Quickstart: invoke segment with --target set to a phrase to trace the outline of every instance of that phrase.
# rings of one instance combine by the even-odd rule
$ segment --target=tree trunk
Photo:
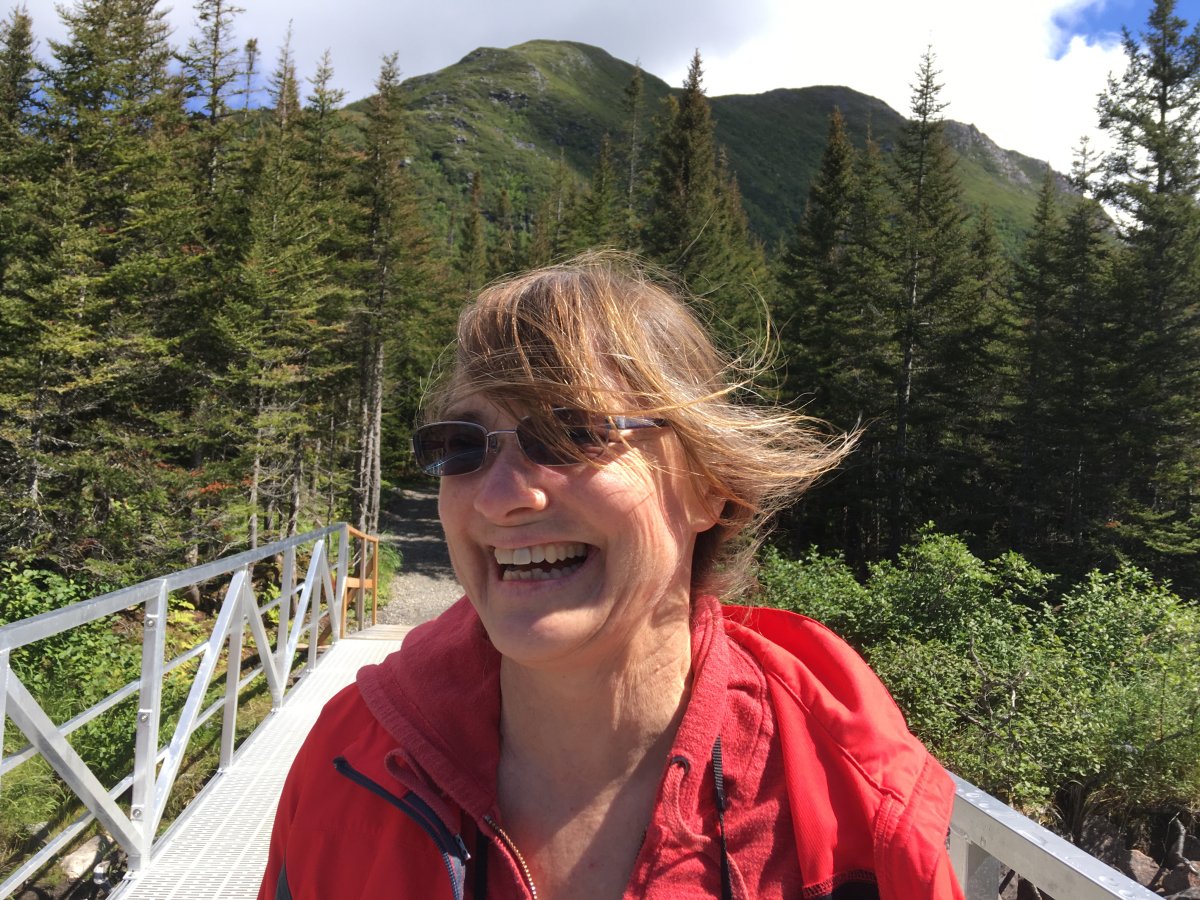
[[[892,553],[898,553],[903,539],[903,525],[902,518],[904,495],[907,485],[908,451],[908,432],[915,354],[918,295],[919,260],[915,255],[910,262],[907,304],[903,333],[902,362],[897,388],[895,458],[892,466],[890,500],[890,549]]]

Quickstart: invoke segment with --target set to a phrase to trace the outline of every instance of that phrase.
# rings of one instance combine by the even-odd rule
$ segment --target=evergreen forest
[[[980,763],[977,749],[1016,721],[982,700],[992,729],[973,743],[911,689],[921,674],[994,648],[1007,667],[963,671],[964,691],[1015,689],[1031,659],[1056,678],[1039,697],[1087,683],[1054,648],[1087,632],[1088,610],[1101,610],[1112,642],[1137,618],[1122,597],[1170,611],[1195,640],[1194,602],[1200,595],[1200,32],[1157,0],[1147,22],[1125,33],[1126,72],[1098,86],[1098,123],[1111,140],[1103,152],[1082,144],[1066,176],[1041,167],[1024,208],[950,144],[935,52],[913,61],[910,108],[883,135],[866,107],[821,109],[807,183],[782,197],[740,131],[740,156],[718,138],[719,111],[744,124],[746,109],[709,100],[699,52],[676,90],[623,63],[612,102],[589,114],[602,130],[555,119],[556,146],[468,156],[426,139],[432,126],[455,117],[414,103],[430,76],[402,81],[397,57],[382,59],[373,95],[348,104],[330,57],[308,61],[240,34],[231,0],[197,0],[193,35],[174,44],[158,0],[77,0],[61,9],[67,36],[45,44],[20,6],[0,22],[0,587],[39,572],[99,592],[342,519],[375,533],[386,487],[415,477],[406,438],[462,303],[492,278],[601,246],[636,251],[683,283],[732,353],[771,354],[777,362],[762,392],[860,437],[850,461],[780,521],[763,576],[772,599],[832,619],[868,653],[919,722],[982,783],[1030,805],[1054,805],[1076,762],[1049,771],[1016,752]],[[925,560],[956,617],[938,618],[887,578]],[[1200,700],[1192,668],[1171,687],[1178,747],[1197,747]],[[1199,803],[1200,776],[1194,756],[1155,782],[1155,804]],[[894,615],[873,623],[857,584],[876,585]],[[1088,670],[1126,711],[1130,696],[1104,680],[1118,659],[1110,653]],[[1165,692],[1166,661],[1140,656],[1146,690]],[[500,84],[489,87],[506,116],[530,106]],[[843,593],[803,592],[812,571],[827,574]],[[1028,748],[1051,717],[1044,707],[1026,734],[1008,737]],[[967,622],[981,643],[954,644],[945,629]],[[1079,761],[1086,773],[1117,771],[1112,755]]]
[[[874,107],[826,108],[810,146],[823,149],[785,231],[750,220],[695,57],[680,90],[662,91],[635,66],[604,72],[617,101],[587,115],[607,128],[589,149],[567,121],[555,124],[562,145],[536,170],[479,151],[450,160],[429,131],[428,76],[401,83],[397,58],[382,60],[374,96],[347,105],[328,55],[301,71],[287,43],[267,61],[255,40],[236,40],[238,10],[225,0],[203,0],[187,45],[173,47],[159,6],[147,0],[83,0],[62,12],[68,35],[40,52],[33,21],[18,7],[0,26],[0,552],[14,561],[120,583],[295,533],[302,526],[342,517],[375,530],[381,485],[411,475],[405,440],[425,382],[464,299],[493,277],[599,246],[632,249],[663,266],[688,287],[735,352],[769,342],[780,363],[770,392],[841,429],[862,429],[852,463],[790,514],[780,535],[793,553],[812,545],[842,552],[856,569],[894,554],[927,522],[964,537],[984,556],[1015,549],[1053,571],[1073,574],[1133,561],[1194,597],[1200,584],[1200,531],[1196,500],[1200,453],[1198,127],[1200,80],[1196,33],[1161,2],[1143,30],[1127,37],[1128,72],[1103,87],[1098,121],[1114,140],[1104,155],[1081,146],[1068,180],[1044,167],[1024,215],[989,207],[1001,194],[963,187],[976,178],[947,140],[934,53],[918,61],[908,117],[891,126]],[[492,106],[534,118],[532,106],[496,87],[507,74],[497,62]]]

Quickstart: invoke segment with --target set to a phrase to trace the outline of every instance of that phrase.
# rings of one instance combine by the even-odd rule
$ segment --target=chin
[[[552,667],[570,659],[579,660],[578,652],[594,634],[594,623],[581,621],[581,615],[577,612],[563,610],[535,613],[531,610],[518,612],[510,611],[497,615],[481,615],[481,620],[491,642],[502,657],[516,664],[532,668]]]

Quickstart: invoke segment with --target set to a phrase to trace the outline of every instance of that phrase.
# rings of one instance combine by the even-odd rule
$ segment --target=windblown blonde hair
[[[837,465],[853,446],[854,435],[832,434],[814,419],[762,402],[752,387],[757,372],[719,350],[679,289],[632,255],[605,251],[584,254],[562,264],[539,269],[490,285],[459,317],[453,366],[426,400],[425,419],[441,418],[449,406],[476,393],[537,418],[556,407],[578,408],[600,415],[632,414],[665,418],[679,439],[698,486],[724,501],[718,523],[698,537],[693,560],[692,589],[734,599],[754,587],[753,562],[769,516],[799,496],[814,480]]]

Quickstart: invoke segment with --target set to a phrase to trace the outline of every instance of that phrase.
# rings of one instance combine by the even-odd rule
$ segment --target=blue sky
[[[1106,0],[1060,11],[1055,17],[1056,23],[1068,34],[1080,35],[1091,41],[1111,40],[1120,35],[1122,26],[1127,27],[1136,35],[1146,21],[1153,4],[1147,0]],[[1200,17],[1200,0],[1178,0],[1175,14],[1194,24]],[[1068,40],[1063,40],[1057,51],[1065,52]]]
[[[245,8],[236,25],[237,40],[258,37],[268,71],[291,20],[294,53],[302,75],[311,74],[325,49],[332,53],[336,82],[353,101],[369,94],[383,54],[397,51],[404,76],[423,74],[447,66],[479,46],[506,47],[539,37],[592,43],[676,85],[682,82],[694,49],[702,51],[709,94],[756,93],[782,87],[840,83],[877,97],[907,113],[913,73],[925,48],[933,47],[941,73],[948,117],[972,123],[998,143],[1067,170],[1081,135],[1094,134],[1096,98],[1110,73],[1119,73],[1125,65],[1117,34],[1122,23],[1140,31],[1151,0],[1008,0],[1002,5],[970,0],[738,0],[524,0],[236,0]],[[24,0],[41,39],[63,36],[53,0]],[[179,46],[195,31],[190,0],[177,0],[169,15]],[[1200,19],[1200,0],[1181,0],[1176,11],[1193,24]]]

